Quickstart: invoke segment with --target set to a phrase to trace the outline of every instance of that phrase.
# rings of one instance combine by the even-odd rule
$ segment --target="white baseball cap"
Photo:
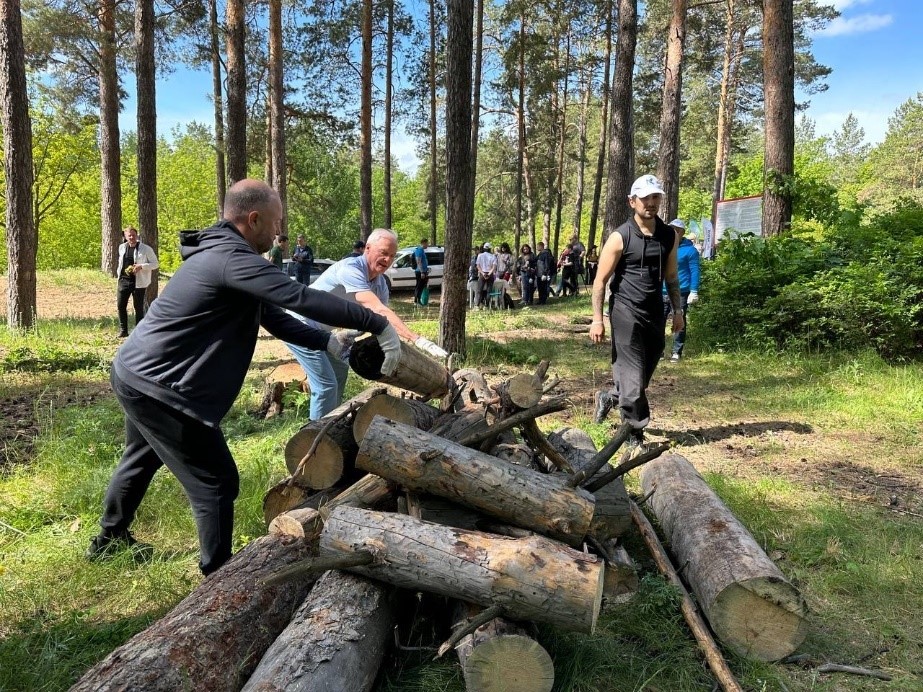
[[[492,249],[492,245],[488,242],[486,242],[483,244],[483,248],[487,250]]]
[[[629,196],[641,198],[656,194],[665,194],[661,183],[655,175],[647,174],[636,179],[632,185]]]
[[[675,228],[686,230],[686,225],[681,219],[677,218],[670,222],[669,225]]]

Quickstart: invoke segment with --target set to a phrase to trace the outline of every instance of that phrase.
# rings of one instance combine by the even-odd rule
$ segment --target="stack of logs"
[[[565,398],[550,394],[558,382],[547,380],[547,362],[534,373],[523,373],[490,387],[478,371],[464,370],[446,378],[444,392],[430,383],[406,388],[438,393],[440,406],[379,386],[370,388],[319,421],[308,423],[286,444],[285,455],[289,476],[266,494],[263,507],[270,534],[251,543],[168,614],[89,671],[73,689],[370,690],[396,628],[395,595],[406,589],[446,598],[445,619],[452,632],[436,654],[456,651],[468,690],[541,691],[553,688],[553,659],[536,640],[534,622],[592,634],[604,597],[624,599],[637,589],[637,571],[618,539],[632,527],[632,509],[621,475],[665,452],[663,447],[609,464],[630,432],[622,427],[601,451],[583,431],[567,427],[545,436],[535,418],[565,409]],[[723,623],[718,634],[736,650],[768,661],[791,652],[803,639],[803,602],[750,538],[744,574],[730,570],[709,581],[699,597],[705,613]],[[675,504],[667,484],[686,460],[669,454],[645,468],[645,486],[655,487],[666,512]],[[689,570],[710,571],[694,554],[702,546],[690,545]],[[699,513],[709,502],[696,495]],[[737,525],[733,517],[721,516],[726,525]]]

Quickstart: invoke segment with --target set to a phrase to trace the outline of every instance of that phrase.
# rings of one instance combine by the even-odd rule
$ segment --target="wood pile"
[[[251,543],[163,619],[125,644],[85,675],[74,689],[354,690],[370,690],[391,643],[406,632],[400,602],[424,598],[434,625],[428,643],[437,658],[454,649],[468,690],[550,691],[555,680],[552,658],[536,639],[536,623],[589,634],[595,629],[604,597],[622,600],[637,590],[637,571],[619,540],[632,526],[632,508],[621,475],[666,450],[665,446],[633,459],[625,452],[617,465],[610,464],[630,432],[622,427],[601,451],[583,431],[566,428],[545,436],[535,420],[568,406],[547,376],[548,364],[491,385],[475,370],[449,371],[414,362],[426,356],[410,350],[401,365],[417,395],[402,394],[400,371],[385,386],[375,385],[319,421],[306,424],[284,449],[288,477],[267,493],[263,508],[270,535]],[[724,574],[696,594],[722,602],[734,574]],[[781,575],[767,571],[763,594]],[[756,569],[741,587],[748,589],[760,575]],[[754,645],[737,643],[730,648],[747,653]],[[728,637],[748,636],[730,626]],[[442,392],[438,407],[430,400],[434,392]],[[657,476],[657,499],[666,480]],[[766,650],[775,657],[787,644]],[[776,603],[784,597],[774,592],[766,597]],[[374,365],[376,353],[362,355]],[[738,617],[733,607],[725,619]]]

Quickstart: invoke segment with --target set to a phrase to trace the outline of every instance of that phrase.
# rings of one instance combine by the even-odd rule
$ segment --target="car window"
[[[412,252],[399,257],[396,259],[393,265],[396,268],[401,269],[405,268],[412,267],[412,261],[413,257]]]
[[[444,251],[435,251],[431,252],[427,251],[427,260],[430,265],[444,265]]]

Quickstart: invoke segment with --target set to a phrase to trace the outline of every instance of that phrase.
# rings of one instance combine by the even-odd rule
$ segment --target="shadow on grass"
[[[802,423],[786,421],[763,421],[765,422],[740,423],[708,427],[683,431],[650,429],[651,433],[665,437],[669,440],[685,446],[691,446],[709,444],[735,436],[758,437],[766,433],[787,431],[802,434],[810,434],[814,432],[813,426]]]

